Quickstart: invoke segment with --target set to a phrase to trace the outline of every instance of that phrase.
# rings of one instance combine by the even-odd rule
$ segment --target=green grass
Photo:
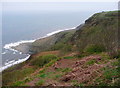
[[[38,76],[42,78],[48,77],[47,76],[47,74],[43,73]]]
[[[11,86],[21,86],[25,83],[22,81],[18,81],[12,84],[14,85]]]
[[[46,55],[38,57],[39,58],[34,59],[31,61],[31,65],[35,66],[42,67],[46,64],[48,64],[50,61],[58,59],[59,58],[55,55],[49,54],[50,55]]]
[[[62,58],[58,58],[51,60],[47,65],[46,63],[45,67],[48,67],[52,65],[57,61],[61,59]]]
[[[117,61],[119,60],[115,61],[111,63],[113,67],[114,66],[119,66],[119,61]]]
[[[107,53],[103,52],[98,55],[102,56],[103,60],[110,60],[110,57]]]
[[[33,80],[32,78],[28,77],[27,76],[24,80],[25,83],[30,81]]]
[[[34,69],[32,68],[24,68],[26,69],[16,70],[9,72],[4,73],[2,77],[3,77],[3,82],[2,80],[3,85],[11,84],[12,86],[12,82],[13,83],[28,76],[30,74],[34,72]],[[17,84],[19,84],[18,82]]]
[[[39,72],[40,74],[45,72],[45,69],[44,69]]]
[[[111,78],[115,78],[118,77],[119,74],[117,69],[107,69],[107,67],[104,71],[104,74],[103,74],[106,79],[111,80],[113,79]]]
[[[39,77],[43,79],[46,78],[51,78],[51,75],[55,74],[55,72],[44,72],[46,71],[43,72],[38,74],[36,77]]]
[[[66,73],[71,71],[73,70],[69,68],[65,68],[61,71]]]
[[[66,72],[65,73],[73,70],[69,68],[59,68],[57,69],[55,70],[57,71],[62,72]]]
[[[101,45],[90,44],[89,46],[88,44],[84,50],[84,52],[92,54],[95,53],[100,53],[105,51],[105,47],[104,47]]]
[[[58,79],[58,78],[62,77],[63,74],[58,74],[56,75],[55,75],[54,79]]]
[[[44,84],[46,82],[44,80],[40,80],[36,83],[35,84],[36,86],[40,86]]]
[[[106,63],[110,60],[112,59],[110,57],[107,53],[103,52],[99,54],[97,54],[101,56],[101,62],[105,64]]]
[[[91,60],[87,62],[86,61],[86,65],[92,65],[97,62],[96,61],[94,58],[93,60]]]
[[[77,83],[75,84],[74,85],[74,86],[79,87],[81,87],[85,85],[82,83]]]
[[[99,70],[103,71],[101,72],[103,73],[101,77],[96,78],[95,83],[95,85],[100,86],[118,86],[119,85],[118,81],[120,81],[117,79],[120,79],[120,76],[118,71],[115,67],[114,69],[114,65],[112,68],[107,66],[108,67],[105,67]],[[113,79],[117,81],[115,81],[113,83]],[[111,65],[112,65],[112,64],[111,63]]]

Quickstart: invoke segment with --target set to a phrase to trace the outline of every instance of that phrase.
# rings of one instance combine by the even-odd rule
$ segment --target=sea
[[[51,35],[60,31],[62,31],[68,29],[74,28],[85,22],[86,18],[87,19],[94,14],[94,12],[86,11],[79,11],[73,12],[67,11],[65,12],[50,12],[46,13],[40,12],[32,13],[2,13],[2,54],[2,67],[0,67],[0,71],[2,71],[9,67],[13,66],[14,65],[22,62],[26,60],[30,57],[30,55],[26,53],[23,53],[19,51],[13,49],[11,48],[20,44],[29,42],[31,43],[35,41],[35,40],[46,36]]]

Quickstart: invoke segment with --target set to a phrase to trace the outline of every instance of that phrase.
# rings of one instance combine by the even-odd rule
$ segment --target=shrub
[[[84,52],[90,53],[90,54],[103,52],[105,51],[105,47],[101,45],[90,44],[92,45],[88,45],[84,50]]]
[[[31,65],[42,67],[46,64],[50,62],[52,60],[54,60],[58,58],[57,56],[50,54],[48,55],[41,56],[37,58],[32,60],[31,63]]]

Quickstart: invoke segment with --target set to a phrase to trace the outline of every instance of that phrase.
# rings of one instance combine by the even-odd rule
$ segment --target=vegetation
[[[36,40],[38,41],[33,42],[30,48],[30,52],[33,53],[37,53],[42,51],[55,50],[59,50],[63,48],[64,47],[66,47],[66,44],[71,38],[75,32],[77,30],[68,30],[66,31],[60,32],[49,37],[42,39]]]
[[[43,55],[45,56],[41,56],[35,59],[31,60],[31,65],[36,66],[42,67],[46,64],[53,60],[57,59],[58,57],[54,55]]]
[[[90,65],[92,65],[97,61],[94,59],[89,61],[85,64]]]
[[[117,11],[115,12],[104,12],[95,14],[87,20],[85,21],[85,25],[83,27],[76,31],[76,32],[72,38],[71,41],[74,46],[76,46],[76,49],[81,52],[85,50],[84,49],[88,47],[88,48],[90,47],[92,48],[93,46],[93,49],[87,50],[87,51],[92,53],[95,52],[100,52],[105,50],[106,52],[117,53],[118,49],[118,47],[117,47],[119,43],[117,42],[120,42],[116,39],[118,39],[118,30],[117,30],[119,25],[118,22],[118,13]],[[97,48],[98,48],[97,51],[94,49]],[[100,48],[101,46],[101,50]]]
[[[36,84],[36,86],[41,86],[44,82],[44,80],[39,80]]]
[[[91,54],[96,53],[104,52],[105,51],[105,47],[104,47],[100,45],[89,45],[85,48],[84,52],[89,53]]]
[[[34,69],[32,68],[27,68],[25,69],[19,70],[15,70],[11,72],[8,72],[4,73],[2,77],[3,77],[3,82],[2,80],[3,84],[4,85],[8,85],[8,82],[10,86],[10,83],[13,83],[28,76],[30,74],[34,72]],[[23,82],[17,82],[15,85],[21,84]]]
[[[120,66],[119,68],[120,56],[119,48],[120,43],[117,39],[118,35],[117,34],[118,31],[117,28],[119,25],[117,20],[118,18],[118,12],[116,11],[109,11],[111,12],[107,12],[97,13],[95,14],[87,20],[86,20],[84,25],[76,28],[76,30],[71,30],[58,33],[46,38],[35,41],[32,45],[30,49],[31,53],[37,53],[39,54],[33,54],[30,59],[25,62],[18,65],[12,67],[8,69],[3,72],[3,85],[6,86],[25,86],[27,82],[29,82],[34,81],[35,86],[39,86],[46,85],[48,86],[53,84],[77,86],[91,86],[89,85],[96,86],[120,86],[119,82],[120,80]],[[51,52],[56,50],[59,51],[58,55],[54,54],[49,54],[48,51]],[[43,53],[43,54],[39,53],[43,51],[47,51],[47,54]],[[75,55],[72,55],[74,51]],[[71,53],[71,56],[67,55]],[[38,78],[38,81],[34,80]]]

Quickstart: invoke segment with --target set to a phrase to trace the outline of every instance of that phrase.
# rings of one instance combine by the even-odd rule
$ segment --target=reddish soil
[[[39,80],[39,78],[35,78],[35,79],[25,84],[31,86],[35,86],[35,82],[36,84]]]
[[[110,64],[110,62],[109,62],[106,64],[96,64],[96,63],[92,65],[89,66],[84,63],[88,62],[89,60],[93,60],[93,59],[97,61],[95,62],[101,61],[101,56],[97,55],[90,55],[92,56],[88,56],[80,59],[75,58],[77,59],[62,59],[58,61],[54,64],[51,66],[47,68],[46,72],[54,72],[57,70],[55,69],[62,68],[71,68],[72,70],[72,71],[67,73],[60,78],[59,81],[57,81],[53,79],[48,79],[46,83],[47,83],[47,86],[68,86],[72,85],[71,82],[72,80],[76,80],[79,83],[87,83],[85,84],[92,82],[92,80],[93,80],[97,77],[101,75],[100,68],[106,67],[105,66]],[[35,83],[40,79],[36,78],[34,80],[28,83],[27,84],[27,85],[34,86],[35,86]],[[34,75],[35,75],[42,69],[37,70],[35,73],[31,74]],[[43,53],[39,55],[47,54],[49,53]],[[57,52],[51,52],[54,53],[59,53]],[[70,54],[73,55],[75,54]]]

